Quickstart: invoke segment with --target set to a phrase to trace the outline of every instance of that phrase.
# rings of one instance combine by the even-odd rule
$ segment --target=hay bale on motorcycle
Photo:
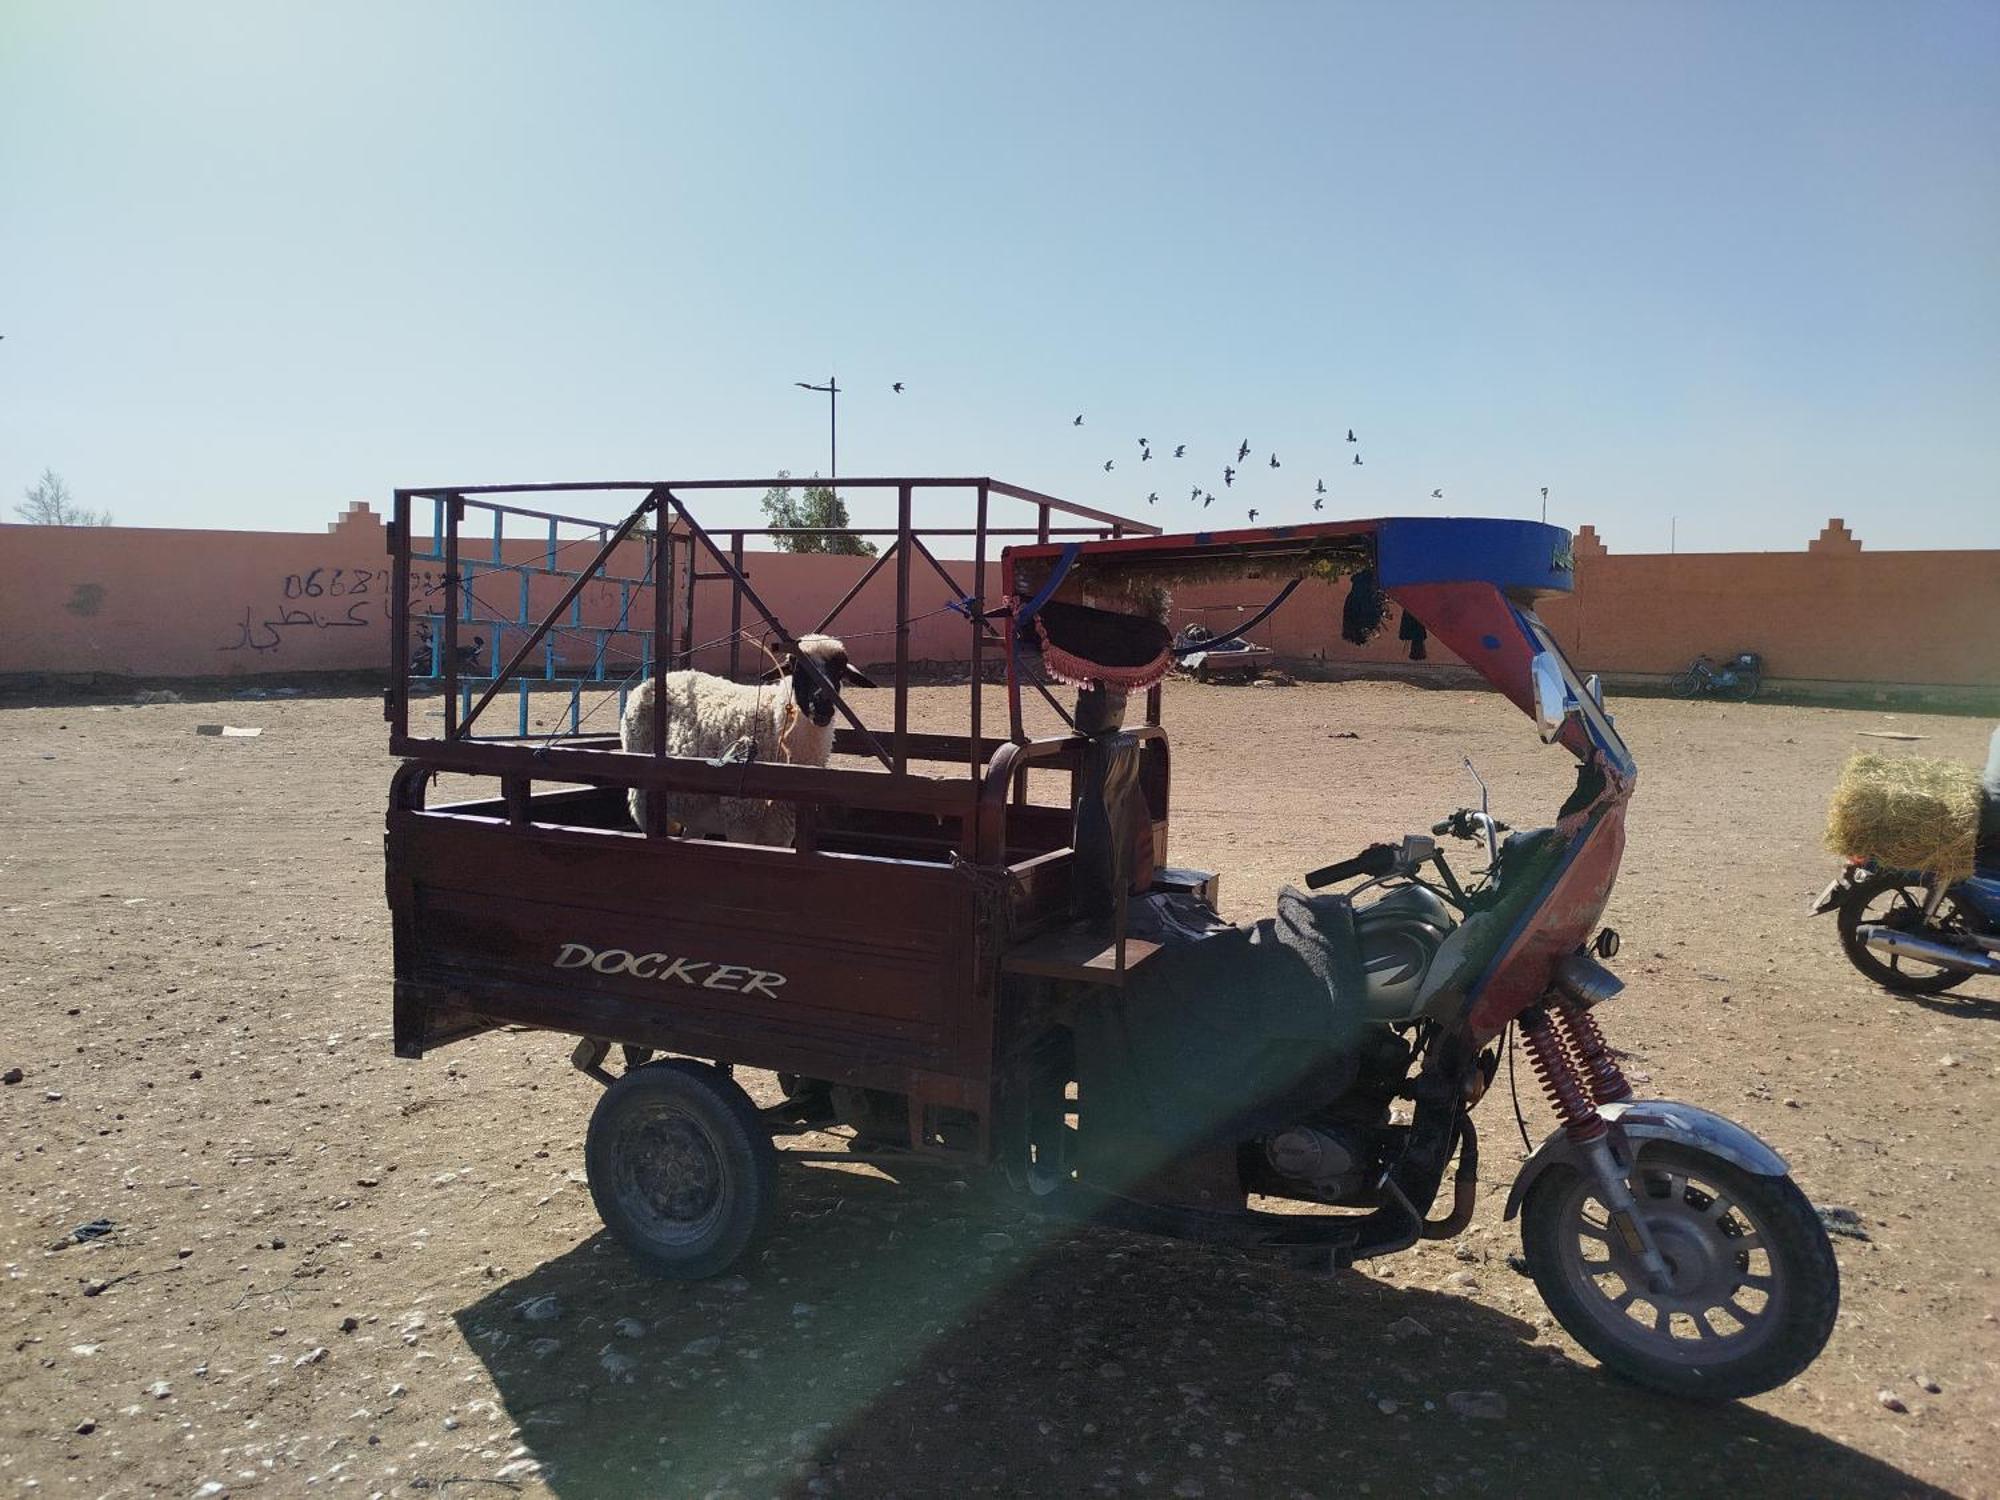
[[[1826,842],[1831,851],[1847,858],[1868,858],[1890,867],[1928,872],[1953,881],[1973,871],[1981,804],[1980,776],[1970,767],[1931,758],[1860,753],[1851,758],[1843,770],[1829,809]]]

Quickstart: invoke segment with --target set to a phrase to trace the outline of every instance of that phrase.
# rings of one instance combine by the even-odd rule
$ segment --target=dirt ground
[[[778,1233],[743,1275],[689,1287],[643,1280],[601,1230],[583,1183],[581,1140],[598,1089],[568,1067],[562,1037],[495,1033],[414,1063],[390,1056],[390,967],[378,832],[389,769],[378,703],[366,698],[0,710],[0,1065],[25,1075],[0,1091],[5,1119],[0,1474],[5,1493],[670,1496],[1555,1494],[1615,1485],[1622,1494],[2000,1495],[2000,1257],[1993,1208],[2000,1121],[2000,985],[1934,1001],[1891,997],[1853,973],[1806,901],[1834,870],[1817,837],[1835,770],[1868,728],[1924,735],[1916,750],[1976,762],[1989,726],[1974,720],[1751,705],[1613,703],[1643,770],[1614,906],[1629,991],[1600,1014],[1642,1091],[1714,1106],[1773,1141],[1817,1204],[1853,1207],[1867,1239],[1837,1239],[1845,1303],[1831,1346],[1798,1382],[1758,1400],[1707,1408],[1647,1395],[1597,1371],[1505,1262],[1519,1237],[1500,1212],[1519,1149],[1503,1085],[1484,1105],[1486,1177],[1469,1234],[1322,1280],[1175,1243],[1042,1224],[950,1175],[787,1168]],[[1544,821],[1568,786],[1562,759],[1495,696],[1360,683],[1279,689],[1173,687],[1175,860],[1221,870],[1231,915],[1256,916],[1297,872],[1429,822],[1475,794],[1460,757],[1471,755],[1510,821]],[[1456,1415],[1447,1395],[1498,1392],[1499,1420]],[[260,738],[197,738],[198,721],[262,726]],[[78,1245],[71,1231],[103,1218],[111,1232]],[[1523,1093],[1537,1140],[1549,1117]],[[932,720],[952,692],[925,690]]]

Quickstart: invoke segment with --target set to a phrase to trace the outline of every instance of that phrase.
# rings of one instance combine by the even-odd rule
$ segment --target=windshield
[[[1516,606],[1522,625],[1534,642],[1537,651],[1547,653],[1559,667],[1568,691],[1571,706],[1577,710],[1593,743],[1604,751],[1616,768],[1628,774],[1634,770],[1635,764],[1630,752],[1616,731],[1611,717],[1584,684],[1547,627],[1530,608]]]

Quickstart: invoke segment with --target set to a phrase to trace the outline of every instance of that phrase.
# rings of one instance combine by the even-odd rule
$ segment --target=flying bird
[[[1215,497],[1210,493],[1204,492],[1203,501],[1203,508],[1206,508],[1214,503]]]
[[[1278,458],[1274,453],[1270,456],[1269,463],[1269,467],[1273,469],[1282,467]]]
[[[1158,500],[1157,492],[1150,492],[1147,498],[1147,504],[1156,504]]]
[[[1313,505],[1313,510],[1318,511],[1323,510],[1324,506],[1324,500],[1315,498]]]
[[[1248,510],[1248,519],[1254,522],[1258,518],[1259,512],[1255,507]]]
[[[1353,429],[1351,427],[1348,431],[1346,440],[1350,443],[1358,441]]]
[[[1079,413],[1073,420],[1073,426],[1080,426],[1084,425],[1084,417]]]
[[[1142,447],[1142,461],[1150,461],[1153,456],[1149,447]]]
[[[1323,479],[1316,481],[1316,489],[1315,493],[1322,496],[1326,493],[1326,489]]]
[[[903,393],[905,387],[903,382],[898,381],[892,384],[892,391],[895,393]]]
[[[1150,446],[1150,440],[1147,439],[1143,438],[1138,439],[1139,444],[1142,448],[1146,448]]]
[[[1238,464],[1243,462],[1250,450],[1250,446],[1246,439],[1242,442],[1236,455]]]
[[[1175,447],[1173,455],[1176,459],[1184,457],[1186,444],[1180,444]]]
[[[1111,472],[1114,466],[1113,460],[1106,460],[1103,465],[1104,472]]]
[[[1236,470],[1226,465],[1223,474],[1226,488],[1232,486]]]
[[[1362,457],[1357,453],[1354,457],[1353,462],[1355,466],[1361,466],[1363,462]]]
[[[1195,486],[1191,489],[1190,500],[1192,501],[1200,499],[1203,492],[1199,486]]]
[[[1438,499],[1443,499],[1443,493],[1441,489],[1434,489],[1431,493],[1431,498]]]

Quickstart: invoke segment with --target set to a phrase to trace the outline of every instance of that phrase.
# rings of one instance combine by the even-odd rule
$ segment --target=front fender
[[[1784,1158],[1752,1132],[1729,1119],[1699,1107],[1668,1100],[1630,1100],[1598,1106],[1598,1113],[1609,1123],[1618,1157],[1628,1161],[1649,1140],[1663,1140],[1705,1151],[1756,1175],[1783,1176],[1790,1170]],[[1577,1164],[1580,1156],[1564,1129],[1552,1133],[1522,1166],[1509,1193],[1503,1218],[1513,1220],[1533,1183],[1547,1168],[1558,1163]]]

